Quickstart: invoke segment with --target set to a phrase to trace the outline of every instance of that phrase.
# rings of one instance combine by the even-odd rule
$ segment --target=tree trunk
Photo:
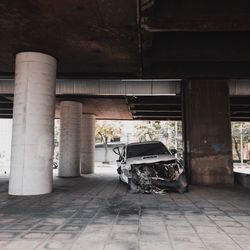
[[[235,148],[237,155],[239,159],[240,161],[241,159],[241,155],[238,149],[238,144],[234,136],[233,138],[235,146]]]
[[[106,137],[105,136],[104,145],[105,155],[104,159],[104,163],[109,163],[107,158],[108,150],[108,144],[107,146],[108,142],[108,138]]]

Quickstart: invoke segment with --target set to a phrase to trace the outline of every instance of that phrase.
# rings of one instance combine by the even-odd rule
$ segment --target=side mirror
[[[119,147],[115,147],[114,149],[113,147],[113,152],[118,155],[120,156],[121,155],[120,148]]]
[[[175,149],[171,149],[170,151],[172,155],[175,155],[177,152],[177,150]]]

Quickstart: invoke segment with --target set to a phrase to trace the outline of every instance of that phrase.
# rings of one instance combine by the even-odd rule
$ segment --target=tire
[[[118,167],[117,169],[117,173],[120,175],[122,173],[121,168],[122,167]]]
[[[136,186],[132,180],[132,178],[130,178],[128,179],[128,183],[129,191],[132,193],[137,193],[139,191],[137,185]]]

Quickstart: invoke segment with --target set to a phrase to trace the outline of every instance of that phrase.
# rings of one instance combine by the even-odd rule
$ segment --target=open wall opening
[[[3,118],[1,119],[0,120],[0,177],[4,177],[8,178],[10,173],[11,148],[12,132],[12,127],[13,119]],[[55,125],[54,136],[54,154],[53,165],[54,173],[56,176],[57,172],[57,169],[59,165],[59,151],[60,131],[60,119],[55,119],[54,121]]]
[[[117,161],[117,156],[112,152],[113,148],[118,146],[121,147],[129,143],[152,141],[159,141],[163,143],[168,149],[176,149],[177,151],[176,156],[181,159],[183,156],[183,149],[182,126],[182,121],[124,121],[120,120],[116,121],[112,120],[98,120],[96,123],[96,148],[95,159],[97,166],[101,164],[113,164]]]
[[[12,126],[12,119],[0,119],[0,176],[9,176],[10,167],[11,147]]]

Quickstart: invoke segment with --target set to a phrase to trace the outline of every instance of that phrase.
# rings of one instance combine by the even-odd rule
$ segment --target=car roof
[[[162,145],[162,142],[158,141],[145,141],[147,142],[142,142],[130,143],[126,145],[129,146],[142,145],[147,144],[154,144],[161,143]]]

